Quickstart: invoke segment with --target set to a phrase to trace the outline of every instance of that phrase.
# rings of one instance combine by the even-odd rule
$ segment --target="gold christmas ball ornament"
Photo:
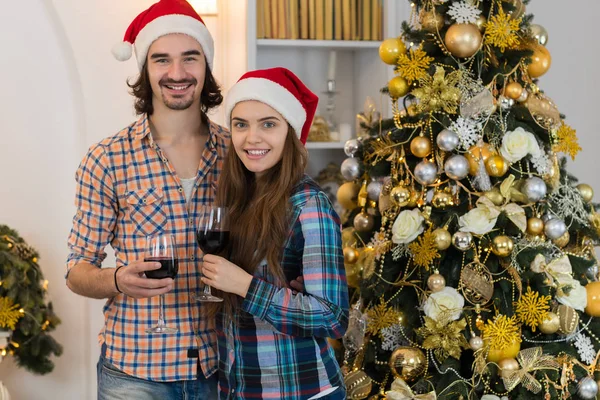
[[[504,95],[509,98],[516,100],[520,97],[523,91],[523,89],[522,85],[517,82],[509,82],[511,83],[507,84],[504,90]]]
[[[507,172],[509,168],[509,162],[500,155],[494,155],[490,157],[485,162],[486,169],[489,175],[495,177],[500,177],[504,176]]]
[[[367,232],[373,229],[374,225],[374,217],[367,213],[363,211],[356,215],[354,219],[353,224],[354,228],[359,232]]]
[[[431,152],[431,143],[429,139],[422,136],[418,136],[411,140],[410,147],[411,153],[417,157],[423,158],[428,156]]]
[[[526,231],[531,235],[537,236],[538,235],[542,234],[544,231],[544,223],[542,219],[536,217],[532,217],[527,220],[527,226]]]
[[[353,182],[346,182],[340,186],[337,192],[337,201],[344,209],[351,210],[358,206],[358,195],[361,187]]]
[[[411,188],[410,191],[410,198],[407,204],[406,205],[407,207],[412,208],[416,207],[420,198],[421,198],[421,193]]]
[[[409,202],[411,195],[410,190],[404,186],[395,186],[390,193],[390,198],[392,202],[395,206],[401,207],[405,206]]]
[[[513,342],[503,349],[502,350],[490,347],[488,352],[487,359],[488,362],[492,362],[499,363],[503,359],[512,358],[516,358],[519,352],[521,347],[521,343],[517,341],[513,341]],[[484,343],[489,343],[489,341],[484,338]]]
[[[371,391],[372,387],[372,380],[363,370],[358,370],[349,372],[344,378],[346,388],[347,398],[352,399],[359,400],[367,398]]]
[[[432,205],[436,208],[440,209],[444,209],[448,207],[449,206],[453,205],[453,198],[451,194],[447,192],[443,191],[438,191],[433,195],[432,200]]]
[[[519,364],[516,359],[512,358],[506,358],[499,361],[498,365],[500,369],[500,376],[504,378],[507,378],[512,372],[516,371],[520,368]]]
[[[532,49],[534,53],[531,57],[531,63],[526,67],[531,78],[537,78],[545,74],[549,69],[551,65],[551,56],[549,52],[545,46],[537,45]]]
[[[400,76],[396,76],[390,80],[388,84],[388,90],[390,95],[393,99],[397,99],[404,96],[408,94],[410,90],[410,86],[406,79]]]
[[[356,245],[358,241],[356,234],[355,236],[355,231],[353,227],[347,227],[343,229],[342,230],[342,245],[345,247],[352,247]]]
[[[582,198],[586,203],[590,203],[592,201],[594,193],[593,189],[590,185],[583,183],[581,183],[576,186]]]
[[[555,311],[559,318],[559,332],[567,335],[573,333],[577,328],[579,320],[579,316],[576,310],[568,306],[562,304],[558,306],[556,311]]]
[[[444,277],[440,274],[437,272],[431,275],[430,275],[427,281],[427,285],[429,289],[433,292],[438,292],[442,290],[446,286],[446,282]]]
[[[587,305],[585,309],[585,313],[593,317],[600,317],[600,281],[596,281],[588,283],[585,287],[587,294]]]
[[[446,229],[442,228],[436,228],[433,232],[435,243],[438,250],[445,250],[449,248],[452,243],[452,237],[450,233]]]
[[[483,160],[484,164],[491,156],[496,154],[496,152],[491,145],[487,143],[483,143],[482,145],[475,145],[471,147],[465,155],[469,163],[469,174],[476,175],[479,169],[479,162],[480,158]]]
[[[345,269],[347,282],[349,287],[355,288],[359,288],[360,284],[362,280],[362,271],[359,265],[355,264],[345,264]]]
[[[359,255],[360,255],[358,250],[354,248],[350,247],[344,247],[343,250],[344,260],[345,264],[354,264],[358,261]]]
[[[509,237],[505,235],[500,235],[493,238],[491,246],[492,252],[496,255],[500,257],[506,257],[511,254],[514,246],[513,240]]]
[[[496,206],[498,206],[502,205],[504,201],[504,197],[503,196],[500,192],[498,188],[492,188],[492,189],[484,193],[483,195],[493,202]]]
[[[379,55],[381,60],[385,63],[389,65],[395,65],[400,55],[406,52],[406,47],[400,38],[388,38],[383,41],[380,45],[379,50]]]
[[[482,41],[482,35],[477,25],[471,24],[453,24],[448,29],[445,35],[444,41],[447,48],[450,52],[453,55],[460,58],[467,58],[473,56],[480,48]]]
[[[480,32],[484,32],[487,22],[487,20],[485,16],[484,15],[480,15],[477,19],[475,23],[475,24],[478,28]]]
[[[556,239],[553,239],[552,241],[557,247],[562,248],[563,248],[568,245],[568,244],[570,240],[570,235],[568,231],[566,231],[563,235]]]
[[[559,318],[557,314],[553,312],[549,312],[547,318],[543,321],[542,322],[539,327],[540,331],[545,334],[553,334],[557,332],[558,331],[560,322],[559,323]]]
[[[423,28],[424,29],[431,32],[435,32],[441,30],[444,26],[444,17],[443,15],[432,10],[427,10],[423,8],[419,14],[419,20]]]
[[[389,364],[392,372],[396,378],[401,378],[407,382],[411,382],[415,380],[425,372],[427,361],[426,357],[420,349],[411,347],[399,347],[395,349],[390,357]]]

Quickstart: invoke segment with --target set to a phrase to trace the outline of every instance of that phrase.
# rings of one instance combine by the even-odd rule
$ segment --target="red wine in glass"
[[[152,279],[175,278],[178,271],[178,261],[174,236],[170,234],[156,234],[158,235],[148,236],[146,240],[146,246],[144,258],[144,262],[159,262],[161,266],[160,269],[144,271],[146,277]],[[162,293],[159,297],[159,315],[157,324],[145,330],[148,333],[163,334],[172,334],[178,332],[177,328],[167,326],[165,322],[163,304],[164,299]]]
[[[197,241],[204,254],[218,254],[224,250],[229,239],[229,222],[228,209],[225,207],[211,206],[202,206],[200,209],[199,222],[197,233]],[[203,291],[195,296],[197,301],[202,302],[222,302],[222,298],[212,295],[210,285],[204,285]]]
[[[150,270],[145,272],[146,277],[152,279],[175,278],[178,272],[178,259],[169,258],[165,257],[147,257],[143,260],[146,262],[158,262],[161,264],[161,268],[156,270]]]
[[[229,231],[207,230],[197,231],[197,240],[200,247],[205,254],[218,254],[222,252],[227,244],[229,237]]]

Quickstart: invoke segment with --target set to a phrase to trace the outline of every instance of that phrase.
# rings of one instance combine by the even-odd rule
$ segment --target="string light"
[[[13,343],[11,340],[10,345],[15,348],[19,348],[20,346],[18,343],[14,342]]]

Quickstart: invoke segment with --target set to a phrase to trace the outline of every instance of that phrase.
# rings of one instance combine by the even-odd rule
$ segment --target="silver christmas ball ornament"
[[[452,179],[457,180],[462,180],[468,175],[469,171],[469,162],[464,156],[455,154],[448,158],[445,163],[444,167],[446,175]]]
[[[597,281],[598,279],[598,271],[599,273],[598,265],[594,265],[586,269],[586,276],[589,280],[593,281]]]
[[[541,45],[544,46],[547,44],[548,40],[548,33],[546,29],[542,26],[538,24],[531,24],[529,28],[530,33],[533,38]]]
[[[342,176],[348,181],[351,181],[359,178],[363,171],[362,166],[358,159],[354,158],[346,158],[342,163],[340,168]]]
[[[542,217],[543,222],[545,223],[552,219],[556,218],[555,215],[554,215],[550,213],[546,213],[548,214],[544,214]]]
[[[507,111],[505,110],[509,110],[515,103],[516,102],[512,99],[501,95],[500,97],[499,95],[498,102],[499,104],[501,109]]]
[[[367,186],[367,195],[369,200],[378,201],[379,198],[383,187],[383,183],[380,181],[374,180],[376,181],[371,181]]]
[[[459,144],[459,137],[455,132],[448,129],[444,129],[437,135],[436,142],[439,148],[445,151],[449,152],[454,150]]]
[[[434,183],[437,177],[437,167],[435,163],[425,160],[423,160],[415,166],[414,173],[415,177],[419,183],[425,186]]]
[[[567,230],[565,222],[557,218],[553,218],[545,223],[544,230],[545,234],[549,239],[554,240],[560,238]]]
[[[530,202],[536,202],[542,199],[546,196],[547,191],[547,187],[545,182],[541,178],[537,177],[533,177],[526,179],[521,189],[522,193],[527,197]]]
[[[349,157],[353,157],[359,149],[360,145],[357,139],[349,139],[346,143],[345,142],[344,149],[345,154]]]
[[[473,238],[472,234],[469,232],[465,232],[459,231],[454,233],[452,237],[452,242],[454,246],[458,249],[462,251],[466,251],[470,248],[472,244]]]
[[[594,399],[598,392],[598,385],[592,377],[588,376],[580,380],[577,389],[577,395],[583,399]]]

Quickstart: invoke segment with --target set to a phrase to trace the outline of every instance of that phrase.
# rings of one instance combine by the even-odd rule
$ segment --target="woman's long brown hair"
[[[294,130],[289,126],[281,160],[258,178],[244,166],[232,145],[228,151],[218,185],[217,204],[229,207],[231,225],[229,246],[230,254],[229,260],[253,275],[262,260],[266,260],[270,274],[275,277],[277,285],[281,287],[287,286],[281,263],[284,244],[289,234],[290,226],[290,210],[289,201],[293,189],[303,177],[308,157],[306,150],[297,137]],[[235,294],[221,293],[224,297],[223,312],[230,317],[243,300]]]

